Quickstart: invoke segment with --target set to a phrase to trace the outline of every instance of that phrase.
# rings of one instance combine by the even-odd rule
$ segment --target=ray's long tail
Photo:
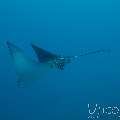
[[[93,51],[89,51],[81,54],[77,57],[84,56],[91,55],[103,53],[110,52],[109,48],[108,50],[102,49],[99,50]]]
[[[67,56],[67,58],[70,62],[72,59],[78,59],[83,56],[94,55],[96,54],[109,53],[111,52],[110,49],[101,49],[93,51],[84,52],[78,55],[74,56]]]

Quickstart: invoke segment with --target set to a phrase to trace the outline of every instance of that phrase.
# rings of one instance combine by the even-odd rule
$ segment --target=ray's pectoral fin
[[[31,43],[31,45],[37,56],[39,61],[45,63],[43,62],[47,62],[53,60],[57,58],[57,55],[51,53],[39,47],[38,47],[35,45]]]
[[[46,65],[38,63],[35,61],[34,61],[24,54],[23,50],[22,50],[13,44],[9,42],[7,42],[7,45],[9,49],[11,57],[12,57],[14,65],[16,69],[17,77],[18,78],[17,81],[17,86],[19,87],[23,87],[23,86],[28,84],[35,80],[36,80],[40,79],[43,74],[45,74],[48,67]]]
[[[24,85],[25,79],[25,75],[26,77],[30,75],[28,74],[29,72],[29,66],[30,62],[21,49],[16,46],[10,42],[8,41],[7,40],[7,45],[9,49],[11,57],[12,57],[13,62],[16,69],[17,79],[17,86],[19,87],[23,87]]]
[[[48,64],[50,68],[56,68],[60,70],[64,70],[65,65],[71,62],[71,57],[67,57],[54,54],[43,49],[33,44],[31,44],[32,47],[36,54],[39,61],[39,62],[43,63],[47,63]]]

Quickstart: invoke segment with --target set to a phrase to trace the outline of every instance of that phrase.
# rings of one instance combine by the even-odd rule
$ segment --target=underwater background
[[[0,2],[0,120],[88,120],[88,109],[87,105],[90,103],[97,104],[119,104],[120,100],[120,93],[119,95],[120,85],[120,0],[4,0]],[[30,45],[31,42],[34,43],[40,47],[57,54],[68,55],[80,55],[81,49],[85,50],[110,49],[111,51],[110,53],[106,53],[86,56],[82,57],[78,60],[77,60],[66,66],[65,71],[56,71],[58,70],[51,71],[42,79],[25,88],[17,88],[16,83],[17,78],[14,66],[9,53],[6,41],[10,41],[11,42],[25,51],[31,58],[36,59],[35,54]]]

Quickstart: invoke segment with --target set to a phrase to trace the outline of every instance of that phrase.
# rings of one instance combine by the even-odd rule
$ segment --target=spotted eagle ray
[[[8,47],[15,66],[18,79],[17,80],[17,86],[19,87],[23,87],[28,83],[31,81],[38,80],[44,75],[46,74],[46,72],[53,68],[59,69],[60,70],[64,70],[65,65],[72,62],[72,60],[77,59],[78,59],[82,56],[86,56],[88,55],[100,53],[105,51],[103,50],[98,50],[90,52],[86,52],[81,54],[78,56],[63,56],[52,53],[37,46],[33,44],[31,44],[31,45],[37,56],[38,60],[39,61],[36,61],[28,57],[24,52],[24,51],[15,45],[8,41],[7,40],[7,45]]]

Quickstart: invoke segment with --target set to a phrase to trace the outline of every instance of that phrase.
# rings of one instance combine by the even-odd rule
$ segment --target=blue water
[[[90,103],[114,104],[118,104],[120,100],[120,96],[119,92],[120,86],[120,21],[120,1],[108,0],[5,0],[0,2],[0,120],[87,120],[88,115],[88,111],[87,104]],[[36,59],[36,57],[30,45],[31,41],[32,42],[43,48],[55,53],[59,54],[68,55],[79,55],[82,48],[83,49],[90,49],[94,50],[99,49],[111,49],[111,53],[99,54],[82,57],[79,61],[76,61],[66,67],[65,71],[56,71],[48,73],[45,78],[40,80],[29,87],[25,88],[16,88],[16,80],[17,78],[14,66],[9,53],[6,43],[8,40],[23,49],[31,58]]]

